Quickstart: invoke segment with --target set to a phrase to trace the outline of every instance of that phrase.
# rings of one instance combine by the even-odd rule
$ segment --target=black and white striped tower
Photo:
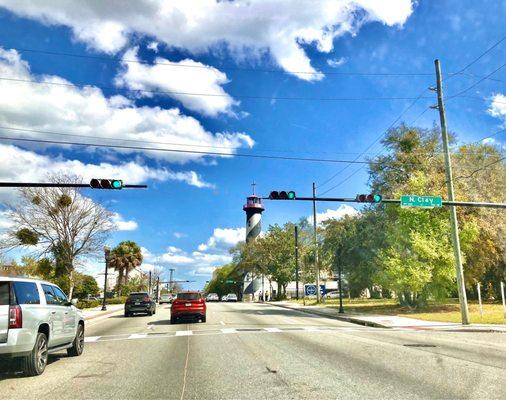
[[[262,203],[261,198],[255,194],[255,188],[256,184],[254,183],[252,184],[253,190],[253,194],[247,197],[247,201],[243,208],[246,213],[246,241],[247,243],[255,239],[260,234],[261,230],[261,215],[264,210]]]
[[[261,216],[264,208],[260,197],[255,194],[255,183],[252,184],[253,190],[253,194],[247,197],[247,201],[243,208],[246,213],[246,242],[248,243],[256,239],[261,234]],[[256,278],[253,273],[249,273],[244,276],[243,300],[250,301],[255,298],[255,294],[260,288],[262,280],[257,276]]]

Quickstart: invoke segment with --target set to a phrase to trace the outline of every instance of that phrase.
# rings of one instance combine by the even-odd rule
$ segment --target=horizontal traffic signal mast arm
[[[473,202],[459,201],[444,201],[443,199],[442,204],[444,206],[461,206],[474,207],[497,208],[506,208],[506,203]],[[355,203],[359,202],[356,198],[334,197],[315,197],[317,198],[309,197],[297,197],[292,200],[305,201],[312,201],[314,200],[320,202],[344,202]],[[388,199],[382,198],[380,203],[385,203],[400,204],[400,199]],[[272,199],[269,197],[262,197],[263,200],[283,200],[281,199]],[[368,203],[371,204],[381,204],[379,203]]]
[[[38,183],[16,182],[0,182],[0,187],[61,187],[84,188],[90,188],[90,184],[84,184],[62,183]],[[122,188],[147,188],[147,185],[123,185]]]

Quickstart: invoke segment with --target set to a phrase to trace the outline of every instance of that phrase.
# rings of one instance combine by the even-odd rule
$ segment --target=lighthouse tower
[[[264,210],[262,203],[261,198],[255,194],[255,188],[256,184],[254,183],[252,184],[253,190],[253,194],[247,197],[247,201],[243,208],[246,213],[246,242],[249,242],[253,240],[260,234],[261,230],[261,215]]]
[[[248,196],[246,203],[243,207],[243,209],[246,213],[246,242],[248,243],[256,239],[259,235],[261,231],[261,215],[264,210],[262,203],[261,198],[255,194],[255,183],[252,184],[253,190],[252,195]],[[261,289],[262,281],[259,277],[254,277],[253,273],[248,273],[244,278],[243,300],[247,301],[251,301],[255,299],[255,294]]]

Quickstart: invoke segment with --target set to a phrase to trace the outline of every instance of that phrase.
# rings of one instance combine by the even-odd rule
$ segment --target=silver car
[[[58,286],[48,282],[25,278],[0,277],[0,358],[11,362],[15,358],[21,358],[23,369],[26,375],[33,376],[42,374],[47,364],[48,354],[67,349],[68,356],[78,356],[82,354],[84,347],[84,319],[80,310],[75,307],[73,302],[69,302],[66,296]]]

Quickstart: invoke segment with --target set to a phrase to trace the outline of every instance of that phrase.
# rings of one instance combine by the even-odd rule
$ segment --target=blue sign
[[[316,295],[317,289],[316,290],[316,285],[312,285],[313,284],[309,285],[305,285],[305,295],[308,296],[312,296]]]
[[[305,286],[305,295],[308,296],[316,296],[316,290],[317,292],[316,285],[312,284],[308,284],[306,285]],[[320,285],[320,295],[323,296],[326,294],[326,290],[325,285]]]

